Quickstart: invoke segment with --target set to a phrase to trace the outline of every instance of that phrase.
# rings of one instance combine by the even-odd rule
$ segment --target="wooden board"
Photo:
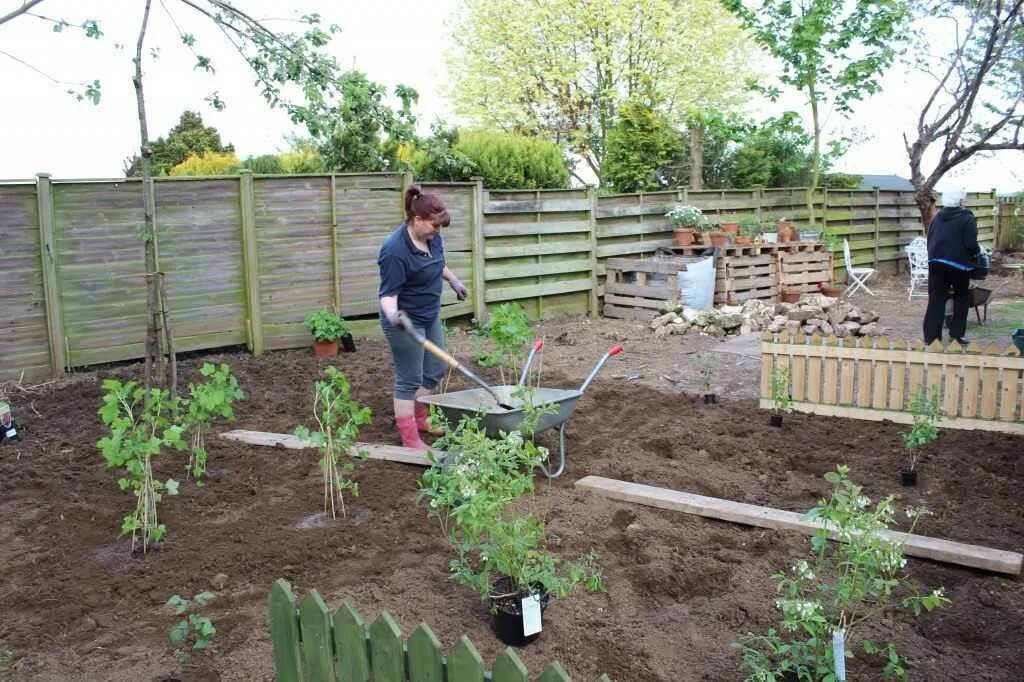
[[[289,449],[306,449],[312,446],[308,443],[293,435],[244,430],[233,430],[219,434],[220,438],[256,445],[275,447],[283,447]],[[421,451],[410,448],[382,444],[362,443],[356,443],[356,448],[367,452],[370,459],[378,459],[422,466],[431,466],[427,456]],[[445,454],[440,451],[433,451],[436,459],[441,459]]]
[[[587,476],[574,483],[577,488],[589,490],[608,498],[697,515],[704,517],[777,530],[790,530],[812,535],[822,528],[822,521],[804,520],[803,514],[767,507],[748,504],[596,476]],[[880,534],[884,539],[902,545],[902,551],[906,555],[1012,575],[1020,575],[1024,558],[1018,553],[894,531],[884,531]]]

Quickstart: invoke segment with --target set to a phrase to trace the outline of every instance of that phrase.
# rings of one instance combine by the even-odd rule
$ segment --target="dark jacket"
[[[928,253],[929,260],[941,259],[971,267],[975,266],[975,259],[981,250],[977,241],[977,225],[975,216],[971,211],[957,207],[947,207],[941,209],[929,225],[927,237]]]

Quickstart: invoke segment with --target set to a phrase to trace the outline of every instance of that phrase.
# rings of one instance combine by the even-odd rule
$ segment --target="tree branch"
[[[26,0],[20,8],[12,11],[6,15],[0,17],[0,25],[12,20],[17,17],[25,13],[33,7],[41,3],[44,0]]]

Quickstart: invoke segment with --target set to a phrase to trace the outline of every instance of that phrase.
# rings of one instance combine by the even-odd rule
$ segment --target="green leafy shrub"
[[[833,633],[844,642],[845,660],[854,660],[853,644],[864,623],[889,613],[898,605],[916,615],[949,602],[941,588],[922,594],[902,575],[906,562],[900,545],[879,535],[896,521],[892,496],[882,499],[873,509],[861,488],[849,480],[847,467],[839,466],[824,476],[832,487],[830,499],[822,499],[805,517],[826,524],[811,539],[812,557],[795,561],[790,571],[773,574],[777,595],[775,603],[781,614],[780,629],[770,628],[765,635],[748,634],[734,645],[742,650],[749,682],[781,679],[785,673],[795,674],[801,682],[834,681]],[[879,644],[869,639],[859,639],[860,649],[869,656],[880,656],[884,663],[883,674],[888,678],[906,679],[907,662],[899,654],[893,644]],[[907,509],[907,516],[912,519],[911,532],[925,512],[921,509]],[[830,529],[837,541],[829,541]]]
[[[791,411],[792,398],[790,393],[789,378],[788,372],[784,367],[776,366],[772,371],[770,388],[774,414],[780,415]]]
[[[568,186],[569,174],[568,166],[560,148],[555,144],[538,137],[528,137],[488,130],[459,131],[458,139],[451,149],[462,155],[476,166],[486,186],[490,188],[521,189],[564,188]]]
[[[103,403],[98,412],[104,424],[110,428],[110,435],[100,439],[97,444],[109,468],[124,468],[127,475],[117,480],[121,490],[131,490],[136,499],[135,510],[122,519],[120,535],[132,534],[131,549],[133,553],[140,538],[144,554],[152,543],[160,541],[166,534],[166,527],[158,521],[157,506],[164,495],[177,495],[179,483],[173,479],[157,480],[153,475],[152,458],[168,447],[183,450],[182,427],[171,422],[171,416],[176,410],[176,404],[165,390],[153,387],[148,392],[134,381],[124,382],[114,379],[107,379],[103,381]]]
[[[533,337],[529,326],[530,320],[524,309],[516,302],[500,304],[493,312],[491,320],[484,331],[489,343],[490,348],[478,350],[476,361],[483,367],[498,367],[502,378],[502,384],[506,383],[506,370],[509,374],[511,381],[515,381],[527,354],[526,345]]]
[[[939,434],[937,423],[942,419],[942,415],[937,386],[930,393],[923,386],[911,399],[910,410],[913,416],[913,422],[910,429],[900,434],[907,453],[907,471],[915,471],[921,447],[936,440]]]
[[[197,594],[190,600],[176,594],[169,598],[166,604],[177,616],[187,616],[178,621],[169,634],[169,641],[176,647],[192,642],[192,649],[197,651],[206,649],[217,631],[211,619],[200,614],[198,610],[214,601],[216,595],[211,592],[202,592]],[[187,660],[188,654],[183,651],[179,651],[179,660]]]
[[[605,154],[602,165],[601,181],[615,193],[628,193],[657,190],[668,186],[672,178],[663,170],[678,157],[683,147],[682,136],[663,115],[658,114],[648,106],[635,102],[627,102],[619,109],[617,122],[608,132]]]
[[[448,453],[444,463],[434,462],[421,479],[418,502],[429,501],[428,515],[439,520],[443,532],[458,554],[449,564],[453,577],[459,582],[474,589],[484,598],[504,596],[492,594],[493,584],[500,577],[509,578],[515,594],[528,594],[539,584],[548,594],[567,598],[580,584],[591,590],[603,590],[603,581],[596,554],[592,552],[576,560],[564,562],[552,553],[544,516],[538,512],[534,490],[534,470],[549,456],[546,450],[518,431],[495,438],[488,438],[478,418],[466,417],[435,444]],[[527,413],[521,428],[527,435],[532,433],[541,417],[556,409],[551,405],[534,405],[530,393],[520,394]]]
[[[284,174],[284,169],[279,156],[271,154],[265,154],[257,157],[247,157],[241,164],[242,168],[250,170],[255,174],[265,174],[269,175],[276,174]]]
[[[348,323],[341,317],[327,308],[309,313],[306,317],[304,322],[306,327],[312,334],[317,342],[330,342],[339,339],[349,333]]]
[[[304,426],[297,427],[294,432],[297,437],[308,442],[321,453],[320,466],[323,472],[324,494],[324,511],[330,510],[332,518],[336,518],[336,508],[340,506],[342,517],[346,515],[343,493],[347,490],[357,497],[359,493],[358,483],[348,476],[355,470],[356,460],[365,460],[368,453],[355,449],[355,443],[361,426],[370,423],[372,416],[370,408],[361,405],[351,397],[350,385],[345,375],[336,368],[329,366],[323,371],[327,379],[315,382],[313,412],[317,425],[315,432]]]
[[[205,151],[198,155],[194,154],[170,169],[170,176],[211,176],[236,174],[241,167],[241,163],[233,152]]]
[[[199,371],[207,380],[201,384],[189,384],[189,397],[184,404],[182,424],[190,434],[190,458],[185,471],[194,478],[198,487],[203,485],[201,479],[205,475],[208,455],[205,445],[205,434],[216,417],[234,420],[233,403],[245,397],[228,365],[222,363],[218,368],[211,363],[204,363]]]

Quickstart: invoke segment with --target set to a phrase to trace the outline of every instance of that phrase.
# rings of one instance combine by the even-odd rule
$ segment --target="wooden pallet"
[[[776,301],[778,289],[776,257],[770,254],[754,255],[722,256],[716,263],[716,279],[715,304],[737,304],[743,301],[754,299],[772,302]]]
[[[795,253],[822,252],[826,250],[823,242],[789,242],[782,244],[763,243],[759,245],[741,245],[731,244],[717,249],[717,257],[732,256],[745,256],[769,254],[774,255],[781,253]],[[674,246],[671,250],[676,253],[686,256],[702,255],[703,254],[710,255],[714,247],[707,245],[699,245],[695,244],[687,246]]]
[[[831,281],[833,274],[833,256],[830,252],[822,250],[813,252],[781,252],[776,255],[777,260],[778,284],[780,295],[783,289],[790,291],[798,291],[802,293],[815,293],[820,292],[820,285]]]
[[[604,299],[603,316],[647,322],[659,313],[668,303],[679,299],[678,273],[686,269],[686,265],[703,259],[690,256],[660,257],[650,258],[609,258],[606,262],[607,278],[604,285]]]

